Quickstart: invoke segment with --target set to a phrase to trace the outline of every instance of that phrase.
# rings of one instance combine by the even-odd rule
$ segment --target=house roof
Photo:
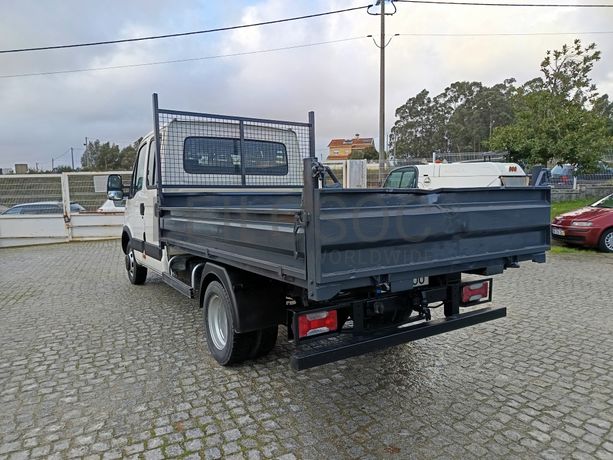
[[[328,145],[329,148],[339,148],[344,147],[359,148],[363,148],[374,145],[374,138],[365,138],[357,137],[352,139],[332,139]]]

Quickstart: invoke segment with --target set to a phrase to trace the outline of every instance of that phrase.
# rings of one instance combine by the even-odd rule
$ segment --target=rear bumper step
[[[373,351],[432,336],[488,321],[501,318],[506,316],[506,307],[486,308],[459,314],[449,318],[437,319],[394,330],[372,335],[357,337],[335,337],[330,344],[326,342],[312,346],[308,344],[301,345],[291,356],[291,367],[296,370],[302,370]]]

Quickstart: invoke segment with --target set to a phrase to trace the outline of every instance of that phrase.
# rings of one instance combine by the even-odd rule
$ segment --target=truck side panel
[[[303,250],[304,242],[302,235],[295,232],[296,214],[300,212],[301,194],[297,192],[269,193],[247,191],[243,192],[229,192],[165,193],[164,204],[161,210],[160,229],[162,241],[214,261],[237,267],[304,287],[306,281]]]

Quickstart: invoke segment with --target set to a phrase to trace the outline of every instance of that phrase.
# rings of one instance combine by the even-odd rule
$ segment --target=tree
[[[434,151],[439,150],[445,143],[444,134],[441,129],[444,124],[444,114],[439,104],[430,97],[428,91],[424,89],[415,96],[411,98],[403,105],[396,109],[395,115],[398,119],[392,128],[393,146],[396,158],[417,157],[426,157]]]
[[[518,98],[516,102],[515,122],[508,126],[496,128],[490,142],[490,148],[508,150],[512,159],[530,164],[545,164],[554,159],[564,163],[581,165],[583,170],[589,171],[594,169],[603,152],[611,142],[605,118],[576,104],[548,91],[532,91]]]
[[[55,173],[71,172],[75,171],[71,166],[65,165],[61,165],[54,168],[53,171]]]
[[[481,151],[491,135],[494,126],[503,126],[509,124],[513,119],[513,111],[511,101],[511,96],[515,90],[513,79],[509,79],[492,87],[480,85],[474,87],[474,91],[455,108],[448,122],[448,132],[450,143],[450,151],[460,152],[471,151]]]
[[[594,170],[603,153],[613,145],[611,118],[612,109],[606,96],[599,97],[589,75],[594,63],[601,57],[594,44],[582,48],[580,40],[575,40],[572,47],[564,45],[561,50],[547,51],[545,59],[541,63],[542,78],[537,78],[527,82],[514,94],[512,100],[515,119],[511,125],[495,128],[489,143],[490,148],[508,150],[514,160],[535,164],[546,164],[551,161],[580,165],[584,171]]]
[[[132,145],[127,146],[120,151],[120,169],[125,170],[131,170],[135,161],[139,140]]]
[[[513,79],[507,79],[503,83],[488,87],[479,82],[454,82],[440,94],[431,99],[427,90],[421,92],[396,110],[397,121],[392,129],[394,150],[397,158],[412,157],[430,158],[433,152],[440,151],[444,152],[481,151],[490,135],[494,126],[504,126],[513,120],[511,98],[516,90]]]
[[[378,152],[374,146],[370,146],[366,148],[354,151],[350,155],[349,159],[365,159],[370,161],[374,161],[378,160],[379,156]]]
[[[613,136],[613,102],[609,100],[608,94],[604,94],[593,101],[593,106],[592,111],[596,114],[603,117],[607,120],[609,135]]]
[[[82,166],[85,170],[94,171],[119,170],[128,170],[132,168],[136,155],[137,149],[140,142],[141,138],[131,145],[120,150],[119,146],[111,142],[101,143],[98,139],[89,142],[81,159]]]
[[[541,71],[543,75],[544,88],[553,94],[583,106],[595,100],[598,95],[596,87],[592,82],[589,74],[596,62],[600,60],[601,52],[596,49],[596,44],[592,43],[584,48],[580,39],[575,39],[572,46],[564,44],[561,50],[548,50],[544,59],[541,63]]]

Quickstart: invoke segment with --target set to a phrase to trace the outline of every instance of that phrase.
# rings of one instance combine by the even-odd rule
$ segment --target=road
[[[289,369],[288,359],[291,349],[283,336],[271,355],[238,367],[220,368],[209,355],[202,333],[200,308],[151,275],[144,286],[131,286],[126,278],[122,254],[116,240],[0,250],[0,459],[36,458],[160,458],[171,457],[202,458],[500,458],[613,458],[613,257],[596,253],[551,255],[547,264],[526,263],[495,278],[494,303],[508,307],[508,318],[298,373]]]

